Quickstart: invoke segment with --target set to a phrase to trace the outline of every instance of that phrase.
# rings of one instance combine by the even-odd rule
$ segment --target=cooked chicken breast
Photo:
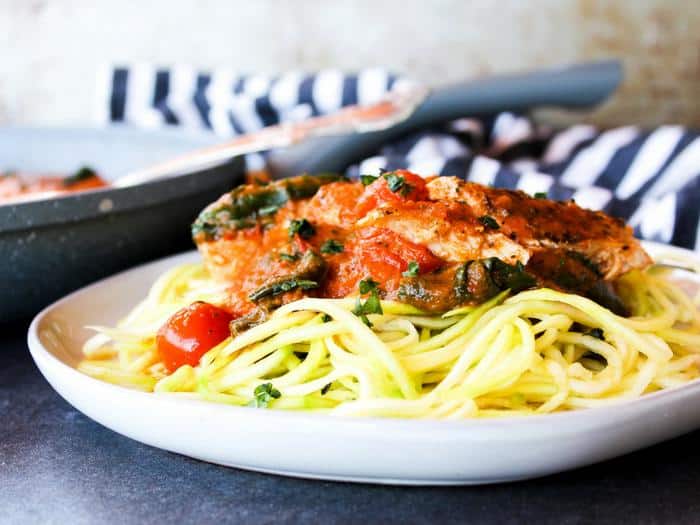
[[[499,231],[523,247],[531,254],[538,251],[552,249],[568,249],[584,255],[599,267],[606,279],[611,280],[635,268],[647,267],[652,261],[633,235],[632,229],[619,219],[611,217],[602,212],[583,209],[571,201],[561,202],[534,198],[521,191],[517,191],[489,188],[452,177],[438,177],[427,184],[431,201],[455,201],[465,203],[476,216],[492,216],[499,224]],[[520,259],[522,263],[528,262]]]
[[[333,176],[303,176],[263,185],[246,185],[234,189],[204,210],[193,226],[193,236],[213,277],[230,285],[230,310],[244,314],[258,307],[269,308],[305,295],[324,297],[343,297],[357,293],[360,281],[372,279],[383,297],[405,301],[430,311],[443,311],[458,305],[482,301],[506,288],[516,291],[532,286],[547,286],[586,295],[617,311],[624,311],[610,284],[623,273],[649,265],[652,261],[624,223],[599,212],[582,209],[574,203],[535,198],[521,192],[489,188],[452,177],[425,179],[403,170],[356,182]]]

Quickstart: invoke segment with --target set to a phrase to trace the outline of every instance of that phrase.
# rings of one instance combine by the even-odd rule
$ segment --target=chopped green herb
[[[279,255],[279,259],[282,260],[289,262],[294,262],[298,260],[299,260],[300,256],[299,254],[294,254],[280,253]]]
[[[81,167],[78,171],[62,180],[63,186],[70,186],[84,180],[97,176],[96,172],[92,169],[88,167]]]
[[[402,272],[403,277],[414,277],[418,276],[420,269],[419,263],[415,261],[411,261],[408,263],[408,267],[407,271]]]
[[[510,289],[513,294],[536,285],[536,279],[526,271],[524,265],[518,260],[515,265],[510,265],[497,258],[493,257],[483,261],[486,267],[489,271],[491,277],[496,286],[501,290]]]
[[[487,260],[473,260],[460,265],[455,274],[453,285],[453,290],[456,297],[461,301],[469,300],[472,301],[482,302],[494,296],[499,292],[499,288],[493,281]]]
[[[497,258],[490,258],[470,261],[460,266],[455,275],[453,288],[456,296],[462,300],[473,300],[484,301],[496,295],[500,292],[508,289],[515,293],[536,285],[536,279],[526,271],[522,263],[518,262],[514,265],[510,265]]]
[[[395,193],[402,189],[405,184],[405,180],[403,176],[400,176],[394,173],[389,173],[382,175],[385,179],[390,190]]]
[[[266,297],[279,295],[296,289],[306,290],[309,289],[316,288],[320,285],[316,281],[293,278],[286,278],[266,284],[249,294],[250,300],[256,302]]]
[[[273,399],[277,399],[281,397],[281,392],[275,388],[270,382],[264,383],[257,386],[254,391],[254,397],[251,401],[248,406],[256,408],[267,408],[269,404]]]
[[[265,219],[277,211],[275,208],[279,208],[288,202],[313,196],[321,186],[333,182],[347,180],[340,175],[320,175],[314,176],[302,175],[262,185],[258,183],[239,186],[230,192],[228,200],[206,208],[199,216],[192,226],[192,235],[196,237],[202,233],[207,240],[215,240],[228,230],[249,228],[261,223],[266,224]]]
[[[344,249],[343,243],[333,239],[328,239],[321,245],[320,249],[321,253],[328,254],[341,253]]]
[[[310,197],[316,194],[320,186],[333,182],[344,181],[348,180],[342,175],[326,173],[311,176],[307,175],[285,179],[275,182],[274,185],[279,184],[284,184],[289,197],[293,201]]]
[[[486,215],[479,217],[479,219],[478,219],[481,223],[483,225],[488,228],[496,230],[500,228],[499,224],[498,223],[493,217]]]
[[[360,180],[363,186],[367,186],[371,184],[379,178],[380,177],[369,175],[360,175]]]
[[[403,197],[406,197],[413,190],[413,186],[405,182],[405,177],[398,175],[393,172],[384,172],[381,176],[385,179],[390,190],[394,193],[400,192]]]
[[[327,314],[323,314],[322,319],[323,322],[326,323],[331,321],[332,319],[332,317],[331,316]]]
[[[359,289],[361,294],[371,294],[363,303],[360,297],[357,298],[356,304],[353,313],[359,316],[362,321],[369,327],[372,327],[372,324],[367,317],[368,314],[382,314],[383,312],[378,291],[378,283],[371,278],[359,281]]]
[[[330,390],[332,383],[327,383],[321,390],[321,395],[324,395]]]
[[[278,211],[280,206],[276,205],[271,205],[269,206],[261,207],[258,211],[259,216],[264,216],[271,215]]]
[[[291,221],[289,228],[289,236],[290,238],[297,234],[304,239],[308,239],[312,237],[316,232],[314,226],[306,219],[295,219]]]
[[[359,317],[362,322],[366,325],[371,328],[373,325],[367,316],[367,314],[374,313],[382,313],[380,303],[378,297],[375,300],[375,296],[371,296],[363,304],[358,297],[353,313]],[[379,311],[375,310],[379,307]]]
[[[548,197],[546,192],[537,192],[534,194],[534,198],[537,199],[547,199]]]
[[[359,290],[361,294],[366,294],[374,291],[377,292],[379,283],[375,281],[370,277],[367,279],[361,280],[359,284]]]
[[[281,300],[269,299],[295,289],[305,290],[318,287],[325,274],[327,263],[320,255],[309,249],[302,254],[280,254],[280,259],[295,261],[292,271],[288,274],[272,277],[251,293],[248,297],[253,301],[266,300],[265,306],[269,308],[281,305]]]

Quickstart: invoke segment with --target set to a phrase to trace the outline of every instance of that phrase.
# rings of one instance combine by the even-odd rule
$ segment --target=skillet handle
[[[403,124],[412,127],[417,127],[439,123],[465,116],[491,114],[505,110],[516,111],[524,111],[537,107],[585,108],[594,106],[604,101],[615,91],[622,79],[622,68],[619,61],[605,61],[529,73],[494,77],[463,82],[437,89],[426,100]]]
[[[622,79],[623,75],[621,63],[617,59],[521,74],[500,76],[463,82],[435,89],[410,117],[395,126],[381,131],[314,138],[286,149],[274,151],[270,156],[270,167],[275,179],[306,172],[311,173],[343,171],[348,165],[375,152],[381,145],[419,128],[438,124],[461,117],[493,114],[502,111],[526,111],[536,107],[587,108],[601,103],[615,91]]]

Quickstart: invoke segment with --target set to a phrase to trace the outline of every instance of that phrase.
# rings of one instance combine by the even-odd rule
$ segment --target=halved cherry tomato
[[[363,265],[369,274],[381,282],[394,279],[400,279],[401,273],[407,270],[410,262],[415,261],[419,266],[419,273],[426,273],[436,269],[442,265],[443,261],[432,253],[427,247],[412,242],[391,230],[377,228],[370,231],[359,240],[359,255]]]
[[[294,236],[294,242],[296,246],[297,251],[298,251],[303,254],[304,253],[309,250],[312,246],[310,243],[303,239],[300,235],[296,234]]]
[[[187,364],[195,366],[203,354],[230,336],[229,324],[233,317],[227,311],[205,302],[196,302],[173,314],[157,333],[156,343],[161,359],[169,371],[173,372],[183,365]]]
[[[358,201],[356,212],[359,217],[362,217],[370,211],[383,203],[397,203],[403,201],[416,201],[427,200],[429,195],[427,189],[425,180],[418,175],[406,170],[397,170],[393,172],[384,174],[367,187]],[[389,178],[392,174],[401,178],[400,183],[396,185],[395,191],[393,191],[389,184]]]

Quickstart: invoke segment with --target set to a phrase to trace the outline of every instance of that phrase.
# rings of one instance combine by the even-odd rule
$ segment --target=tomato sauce
[[[287,293],[285,302],[307,295],[332,298],[340,298],[357,293],[359,281],[370,277],[379,282],[384,296],[395,297],[403,275],[411,264],[417,265],[417,273],[427,273],[439,268],[444,262],[426,247],[412,242],[391,230],[383,228],[360,228],[363,218],[375,208],[389,204],[395,209],[415,204],[417,199],[427,199],[428,195],[423,178],[408,172],[394,172],[402,179],[393,180],[380,177],[365,187],[358,183],[337,182],[322,186],[311,199],[288,202],[276,212],[273,223],[264,228],[260,224],[248,229],[231,230],[215,242],[199,243],[199,247],[215,277],[231,284],[228,310],[243,313],[253,310],[256,305],[249,300],[249,294],[263,283],[282,276],[293,274],[304,254],[309,251],[322,257],[322,277],[318,288]],[[290,236],[289,227],[292,220],[305,218],[313,225],[314,233],[305,238],[297,234]],[[333,243],[333,250],[328,248],[328,242]]]
[[[623,268],[645,267],[650,260],[626,226],[601,213],[582,209],[570,202],[557,202],[512,191],[492,189],[450,177],[424,179],[403,169],[375,177],[363,176],[358,183],[329,176],[303,176],[267,183],[258,183],[234,189],[204,210],[193,226],[193,236],[214,279],[228,284],[230,293],[226,309],[243,315],[256,309],[268,310],[305,296],[340,298],[358,294],[360,281],[370,279],[376,282],[381,297],[410,303],[430,311],[444,311],[457,305],[484,300],[501,290],[543,285],[590,296],[608,289],[598,282]]]
[[[0,173],[0,204],[51,197],[105,187],[109,185],[92,170],[88,168],[82,168],[73,175],[65,177],[48,175],[39,177],[25,175],[12,172]]]

